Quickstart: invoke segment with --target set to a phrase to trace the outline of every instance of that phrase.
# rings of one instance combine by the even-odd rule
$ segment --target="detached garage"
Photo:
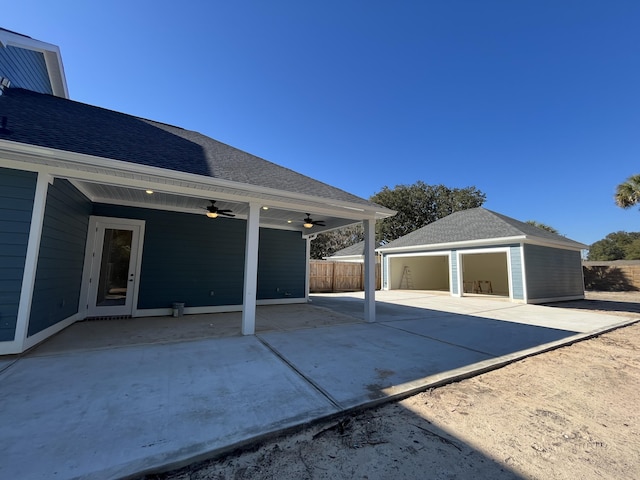
[[[399,289],[411,290],[448,291],[452,296],[475,295],[499,296],[526,303],[536,303],[584,298],[584,286],[582,268],[581,250],[589,247],[578,242],[483,208],[476,208],[454,213],[377,249],[382,257],[382,289],[387,290]]]

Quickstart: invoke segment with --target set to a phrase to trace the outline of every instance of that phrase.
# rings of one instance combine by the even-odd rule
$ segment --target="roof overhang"
[[[143,165],[128,162],[4,140],[0,140],[0,166],[44,173],[54,178],[69,179],[91,202],[132,206],[198,214],[204,214],[209,200],[216,200],[218,208],[230,208],[238,218],[246,218],[251,203],[262,205],[260,220],[261,226],[302,231],[303,235],[313,235],[367,220],[381,219],[394,215],[394,211],[373,204],[349,202],[291,192]],[[315,220],[323,220],[326,226],[307,229],[302,228],[302,219],[309,213]],[[145,190],[153,190],[153,195],[147,194]]]
[[[376,251],[382,254],[407,253],[413,252],[432,251],[473,248],[501,245],[516,244],[529,244],[578,251],[589,248],[588,246],[577,242],[561,242],[543,238],[524,235],[517,236],[483,239],[464,241],[433,244],[417,245],[401,247],[390,247],[392,248],[379,247]]]
[[[43,54],[47,68],[48,73],[54,95],[60,97],[69,98],[67,84],[60,50],[58,46],[44,42],[22,35],[2,29],[0,29],[0,43],[4,46],[10,46],[40,52]]]

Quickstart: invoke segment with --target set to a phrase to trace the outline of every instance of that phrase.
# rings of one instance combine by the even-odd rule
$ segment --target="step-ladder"
[[[413,289],[413,283],[409,266],[404,266],[401,278],[400,285],[399,289]]]

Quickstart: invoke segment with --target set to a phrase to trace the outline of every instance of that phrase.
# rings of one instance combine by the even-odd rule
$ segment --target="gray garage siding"
[[[559,249],[533,245],[525,245],[524,249],[527,266],[526,270],[528,294],[529,300],[578,296],[584,295],[581,255],[579,251]]]
[[[14,339],[22,283],[24,271],[29,233],[37,179],[36,173],[4,168],[0,168],[0,263],[2,267],[0,271],[0,341],[10,341]]]
[[[81,291],[81,284],[88,223],[92,208],[91,202],[66,180],[56,179],[48,189],[32,303],[28,332],[29,337],[77,313]]]
[[[456,250],[451,250],[450,260],[451,264],[452,277],[451,292],[454,296],[459,294],[459,271]]]
[[[517,300],[525,300],[524,289],[523,260],[522,258],[520,245],[511,245],[509,248],[510,264],[511,262],[512,299]]]

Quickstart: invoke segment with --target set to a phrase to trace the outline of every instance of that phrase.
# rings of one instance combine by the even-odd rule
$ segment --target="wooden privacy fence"
[[[628,261],[621,260],[619,261],[587,261],[583,262],[583,267],[585,286],[586,290],[617,291],[635,291],[640,290],[640,261],[636,260]]]
[[[329,292],[360,291],[364,290],[364,264],[352,262],[336,262],[320,260],[310,260],[310,292],[314,293]],[[376,289],[381,289],[380,264],[376,262],[376,270],[375,274],[376,282]]]

